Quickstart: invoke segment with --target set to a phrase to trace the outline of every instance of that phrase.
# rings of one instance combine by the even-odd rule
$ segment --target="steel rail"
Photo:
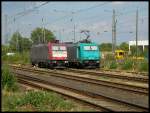
[[[70,89],[65,87],[56,85],[49,83],[48,82],[43,80],[43,81],[39,79],[37,79],[30,77],[29,76],[25,78],[21,76],[17,76],[19,81],[23,81],[23,83],[26,83],[36,87],[40,87],[40,88],[48,90],[52,90],[58,93],[62,94],[66,96],[70,96],[69,97],[77,99],[85,103],[87,103],[104,111],[147,111],[147,109],[140,108],[128,105],[128,104],[121,103],[113,100],[113,101],[104,97],[100,97],[98,98],[91,96],[93,95],[85,94],[84,92],[78,91],[74,89]],[[37,81],[36,82],[36,83],[33,82]]]
[[[128,74],[118,70],[116,70],[114,71],[119,73],[114,73],[113,74],[114,70],[112,71],[108,70],[104,71],[103,69],[101,70],[96,70],[98,69],[94,70],[89,70],[81,69],[67,68],[69,69],[65,69],[65,71],[70,72],[74,72],[79,73],[88,74],[92,75],[96,77],[105,77],[114,78],[127,80],[140,82],[144,83],[148,83],[149,82],[149,78],[147,74],[145,75],[141,75],[141,73],[134,72],[129,74],[128,72]],[[12,64],[11,64],[10,66],[17,66]],[[31,67],[33,66],[29,65],[28,64],[28,68],[29,66]],[[134,76],[133,74],[134,73]]]
[[[141,92],[143,95],[143,93],[148,94],[148,85],[147,87],[143,87],[134,85],[126,84],[115,82],[108,81],[99,79],[94,79],[90,77],[84,77],[82,74],[81,76],[77,75],[73,75],[69,73],[67,74],[68,73],[63,73],[61,70],[60,72],[53,70],[39,70],[31,68],[18,67],[14,66],[13,68],[20,69],[28,71],[33,71],[37,73],[45,74],[50,73],[57,74],[57,77],[59,73],[60,75],[61,73],[60,78],[63,74],[63,76],[71,78],[69,77],[75,77],[75,79],[81,79],[85,81],[91,80],[89,81],[95,83],[102,85],[103,84],[104,86],[104,84],[110,87],[112,87],[112,86],[117,88],[126,89],[124,90],[129,90],[137,92]]]
[[[143,82],[144,83],[148,83],[149,79],[148,80],[148,76],[142,75],[135,75],[137,76],[133,75],[135,76],[131,75],[126,75],[128,74],[123,75],[122,73],[112,73],[97,71],[85,70],[81,69],[83,70],[79,69],[75,69],[69,68],[70,69],[65,70],[69,72],[74,72],[88,74],[99,77],[102,76],[114,78],[124,79],[132,81]]]
[[[148,76],[148,72],[139,72],[133,71],[119,70],[110,69],[106,69],[100,68],[102,69],[96,69],[98,72],[99,70],[103,71],[116,72],[123,72],[129,74],[136,74],[144,76]]]
[[[102,83],[100,84],[89,81],[85,79],[79,79],[79,77],[65,76],[63,74],[59,73],[60,75],[52,73],[49,73],[50,76],[45,76],[46,73],[43,73],[45,75],[40,75],[41,73],[37,73],[39,74],[30,74],[30,76],[35,76],[33,77],[38,78],[43,80],[43,79],[56,84],[61,85],[72,88],[87,92],[88,92],[99,95],[105,96],[109,98],[116,99],[116,100],[126,102],[126,103],[148,108],[148,99],[147,95],[149,94],[145,94],[140,92],[129,90],[127,90],[119,88],[112,86],[107,85]],[[16,73],[20,73],[22,72],[16,71],[14,72]],[[25,70],[24,69],[24,73],[28,74],[30,73],[25,72]],[[31,72],[34,73],[36,72]]]
[[[71,91],[72,91],[77,94],[81,94],[79,92],[75,91],[72,89],[65,88],[62,86],[60,86],[44,82],[43,84],[41,80],[33,80],[21,77],[18,77],[17,79],[19,83],[20,83],[32,86],[32,87],[37,88],[42,90],[53,91],[57,93],[67,97],[72,98],[79,101],[84,103],[85,104],[91,105],[90,106],[95,108],[99,110],[107,111],[111,111],[111,110],[106,108],[102,106],[100,106],[87,100],[85,101],[84,99],[80,98],[79,98],[76,96],[68,94],[66,92]],[[65,94],[64,91],[59,91],[61,90],[64,89],[65,91]],[[56,90],[59,88],[60,90]],[[78,96],[81,97],[81,96],[82,95]]]

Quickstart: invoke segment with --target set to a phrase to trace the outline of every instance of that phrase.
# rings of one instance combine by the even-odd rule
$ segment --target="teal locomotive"
[[[67,55],[68,59],[69,67],[87,68],[98,68],[100,67],[100,63],[101,53],[97,44],[95,43],[89,42],[91,43],[86,43],[76,42],[78,43],[67,44]]]

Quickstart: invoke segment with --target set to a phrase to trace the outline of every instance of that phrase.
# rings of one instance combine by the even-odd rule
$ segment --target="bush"
[[[133,67],[133,62],[134,64],[133,60],[129,60],[131,59],[124,61],[124,63],[122,65],[122,69],[127,70],[134,68]]]
[[[109,61],[111,60],[115,60],[114,56],[112,54],[108,54],[108,56],[107,54],[105,59]]]
[[[2,88],[8,90],[12,91],[16,91],[18,88],[16,83],[16,79],[14,75],[14,74],[11,73],[8,66],[7,65],[3,65],[2,70]]]
[[[16,96],[12,95],[8,95],[10,96],[7,96],[7,99],[5,96],[5,104],[8,108],[6,109],[11,110],[15,110],[16,107],[18,103],[17,104],[18,100],[18,96],[14,95]]]
[[[50,92],[51,93],[44,91],[29,91],[23,94],[22,93],[19,95],[10,95],[9,98],[5,98],[5,103],[7,106],[8,107],[7,110],[13,111],[17,111],[24,107],[29,105],[33,109],[35,110],[33,111],[63,111],[70,110],[75,107],[74,104],[68,101],[68,102],[63,99],[60,95],[56,95],[56,93]],[[29,110],[31,110],[27,108],[23,109],[27,111]]]
[[[139,63],[138,68],[139,71],[148,71],[148,62],[144,62],[146,61]]]
[[[36,91],[38,92],[32,91],[30,91],[26,93],[23,97],[24,98],[22,98],[17,102],[19,106],[25,105],[29,105],[28,104],[32,105],[40,110],[44,110],[42,108],[43,105],[50,105],[47,107],[53,110],[55,110],[59,108],[62,109],[62,108],[65,109],[71,109],[69,108],[73,107],[71,103],[66,103],[62,98],[58,96],[54,93],[50,93],[43,91]],[[66,107],[67,106],[69,107]]]
[[[20,53],[15,53],[15,55],[11,56],[3,55],[2,58],[3,61],[7,61],[9,63],[15,63],[26,64],[30,62],[29,57],[29,52],[24,52]]]
[[[41,102],[42,104],[44,100],[45,102],[45,97],[44,93],[40,92],[29,91],[28,93],[24,95],[24,96],[18,103],[21,105],[30,104],[36,106],[34,107],[40,106]]]
[[[117,64],[116,61],[112,61],[110,64],[109,68],[112,69],[116,69],[117,68]]]

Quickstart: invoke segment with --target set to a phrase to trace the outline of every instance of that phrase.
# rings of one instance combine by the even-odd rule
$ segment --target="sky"
[[[75,42],[86,38],[86,35],[80,31],[84,30],[89,30],[90,40],[98,44],[105,43],[112,43],[112,21],[113,9],[115,10],[116,26],[116,41],[117,45],[123,42],[128,42],[136,39],[136,11],[138,8],[138,40],[148,40],[148,28],[149,23],[148,18],[148,2],[126,2],[121,2],[116,1],[112,2],[111,1],[97,2],[99,1],[94,2],[90,1],[86,2],[80,2],[82,1],[76,2],[37,2],[13,2],[7,1],[9,2],[2,2],[2,12],[1,14],[2,18],[1,22],[2,32],[2,44],[9,41],[11,37],[14,32],[19,31],[23,37],[30,38],[31,33],[35,28],[39,27],[43,27],[52,31],[59,41],[63,42],[67,42],[74,41],[75,36]],[[45,4],[40,7],[41,4]]]

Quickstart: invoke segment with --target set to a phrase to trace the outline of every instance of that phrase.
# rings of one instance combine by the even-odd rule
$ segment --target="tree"
[[[12,37],[9,43],[9,45],[12,51],[17,51],[22,52],[23,50],[27,50],[31,47],[32,43],[29,39],[30,38],[23,38],[19,32],[15,32]]]
[[[128,51],[129,49],[129,44],[128,44],[125,42],[124,42],[120,44],[119,48],[125,51]]]
[[[101,44],[100,45],[100,50],[103,51],[112,51],[112,44],[110,43],[103,43]]]
[[[55,40],[55,37],[53,33],[49,30],[45,29],[43,31],[43,28],[36,28],[36,29],[32,31],[31,36],[31,40],[32,40],[34,44],[36,44],[40,42],[40,43],[44,41],[43,40],[44,33],[45,31],[45,43],[47,43],[47,42]]]
[[[12,37],[10,41],[9,40],[10,47],[13,51],[17,51],[17,50],[21,51],[22,50],[21,45],[21,39],[22,37],[20,33],[19,32],[15,32]]]
[[[29,50],[32,45],[32,43],[29,38],[22,38],[22,42],[21,40],[22,44],[23,51],[24,50]]]
[[[9,52],[10,49],[8,45],[2,45],[2,55],[4,55],[8,52]]]

